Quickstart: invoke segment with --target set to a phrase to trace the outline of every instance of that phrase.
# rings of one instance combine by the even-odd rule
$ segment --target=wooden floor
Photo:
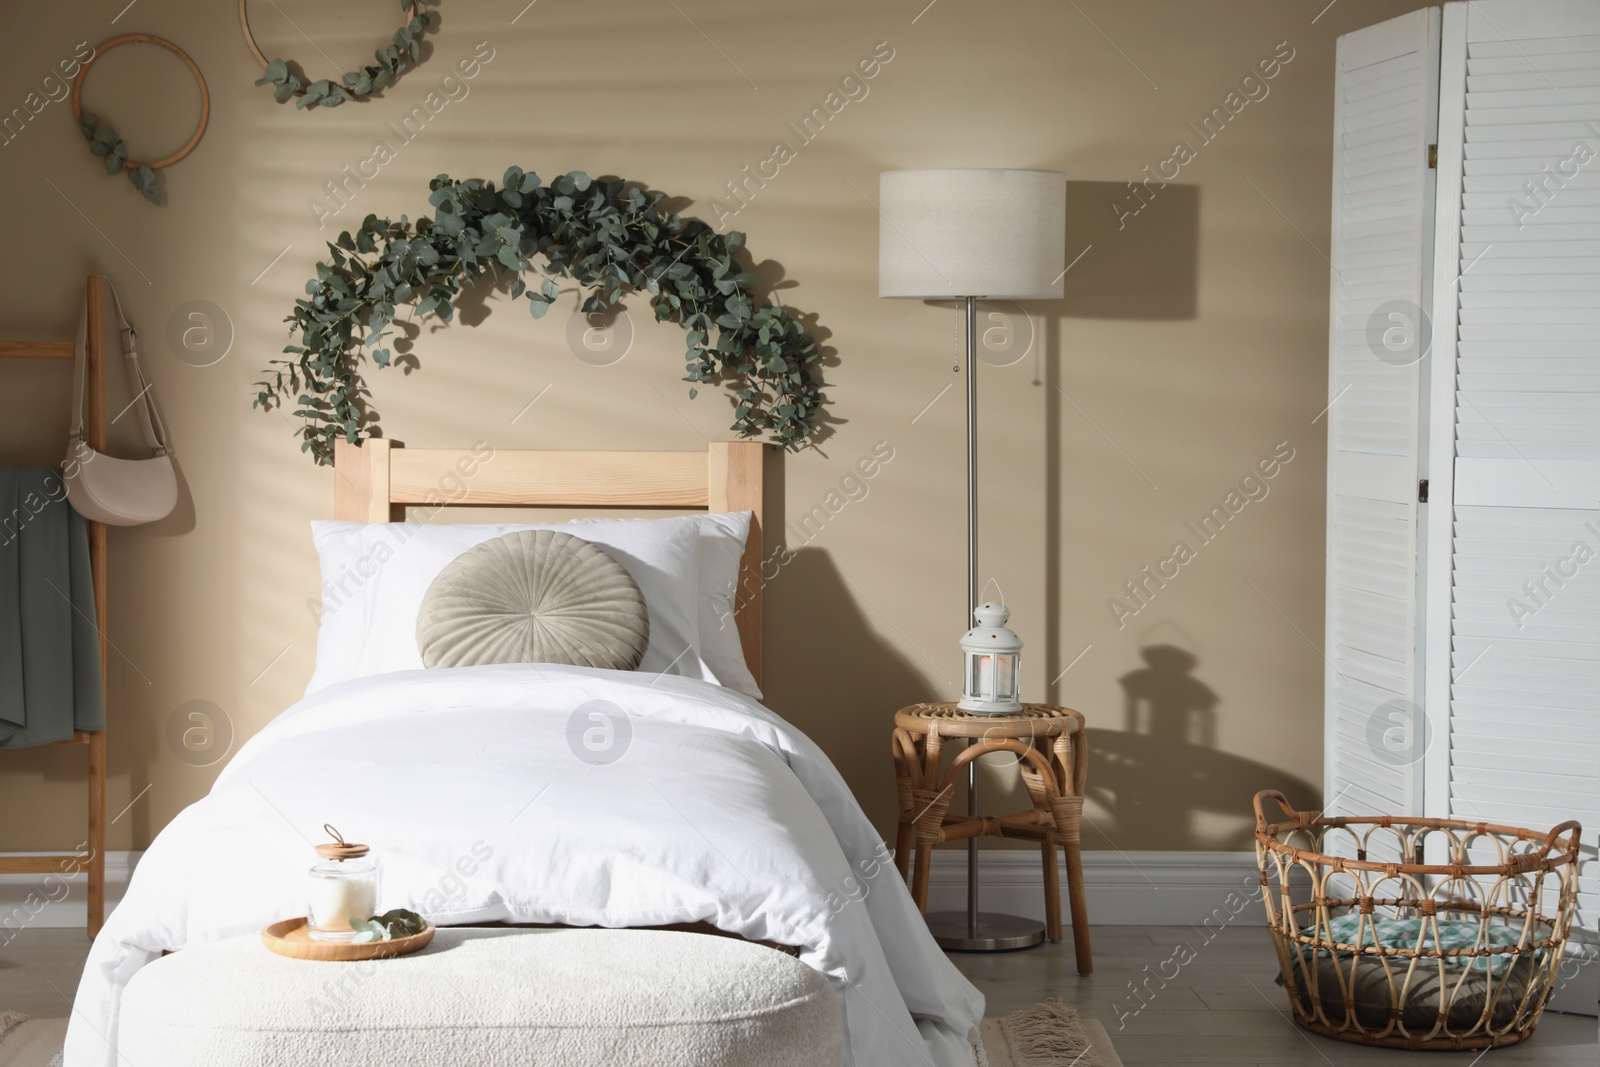
[[[1264,926],[1222,928],[1209,943],[1190,927],[1091,927],[1096,973],[1087,977],[1077,975],[1070,940],[1018,952],[998,954],[951,954],[957,965],[988,997],[988,1016],[993,1017],[1057,996],[1103,1024],[1126,1067],[1207,1064],[1331,1067],[1402,1065],[1409,1067],[1473,1067],[1480,1053],[1424,1053],[1366,1048],[1305,1033],[1291,1022],[1286,995],[1274,981],[1277,963]],[[1546,1012],[1534,1037],[1523,1043],[1484,1053],[1481,1067],[1536,1064],[1557,1067],[1598,1067],[1600,1060],[1596,1018]],[[1180,967],[1173,963],[1174,949],[1181,944],[1193,949],[1193,959]],[[1142,1008],[1128,985],[1151,978]],[[1158,976],[1174,974],[1178,975],[1163,987]]]
[[[25,929],[17,932],[11,941],[0,948],[0,1010],[20,1011],[32,1018],[56,1018],[68,1016],[90,943],[82,929]]]
[[[1436,1054],[1367,1049],[1303,1033],[1290,1022],[1282,990],[1274,984],[1275,962],[1264,928],[1224,928],[1208,943],[1188,927],[1093,927],[1096,974],[1086,977],[1077,975],[1070,941],[1018,952],[992,955],[952,954],[957,965],[987,995],[991,1017],[1058,996],[1103,1023],[1126,1067],[1191,1064],[1352,1067],[1406,1064],[1410,1067],[1474,1067],[1479,1053]],[[66,1016],[89,945],[81,930],[25,929],[0,950],[0,1009],[20,1010],[35,1018]],[[1482,1054],[1483,1067],[1538,1064],[1550,1067],[1596,1067],[1600,1060],[1595,1018],[1546,1013],[1535,1036],[1523,1044]],[[1142,1009],[1127,985],[1150,975],[1173,974],[1174,965],[1167,962],[1180,942],[1194,949],[1194,956],[1165,987],[1152,978]]]

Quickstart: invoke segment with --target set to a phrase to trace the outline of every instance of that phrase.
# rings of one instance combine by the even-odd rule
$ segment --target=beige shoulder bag
[[[153,399],[152,386],[145,381],[137,356],[135,331],[127,321],[114,288],[107,282],[119,327],[122,352],[127,360],[128,378],[136,392],[132,405],[152,456],[133,460],[112,457],[90,447],[84,436],[87,368],[86,341],[88,322],[87,298],[76,341],[72,430],[63,467],[69,502],[78,512],[91,521],[122,526],[150,523],[167,516],[177,503],[177,482],[163,427]]]

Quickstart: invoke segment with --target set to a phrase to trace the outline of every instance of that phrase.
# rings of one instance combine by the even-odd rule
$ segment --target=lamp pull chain
[[[960,344],[964,352],[967,341],[965,334],[965,321],[963,318],[962,323]],[[952,373],[960,374],[962,370],[962,363],[959,356],[952,366]]]

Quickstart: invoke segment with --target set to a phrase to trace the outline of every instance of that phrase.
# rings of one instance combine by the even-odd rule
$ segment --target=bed
[[[373,439],[337,450],[334,523],[317,524],[325,591],[316,674],[307,695],[240,748],[206,797],[179,814],[154,840],[89,954],[69,1030],[64,1067],[114,1067],[120,993],[134,973],[161,954],[240,935],[304,910],[304,873],[325,822],[372,846],[382,865],[383,906],[412,908],[440,925],[531,924],[583,927],[697,927],[786,947],[828,979],[839,1000],[849,1065],[971,1065],[984,999],[935,947],[878,834],[818,746],[756,700],[761,673],[762,445],[718,442],[699,452],[645,453],[407,450]],[[665,669],[609,670],[569,665],[505,663],[425,670],[410,636],[421,556],[444,561],[475,537],[480,544],[500,527],[397,523],[407,507],[522,506],[587,509],[656,508],[700,513],[691,601],[676,602],[680,627],[714,618]],[[672,566],[652,563],[662,545],[627,546],[639,532],[596,520],[564,527],[600,545],[612,536],[650,604],[651,654],[664,661],[672,622],[650,583],[672,578]],[[347,558],[376,542],[395,546],[368,577]],[[353,577],[345,601],[330,609],[330,568]],[[593,749],[595,708],[601,709],[609,748]],[[720,560],[715,588],[703,587],[709,553]],[[683,548],[682,531],[657,539]]]

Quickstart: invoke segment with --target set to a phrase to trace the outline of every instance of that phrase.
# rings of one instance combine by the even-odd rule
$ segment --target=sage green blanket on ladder
[[[0,747],[18,748],[68,739],[77,730],[103,730],[105,720],[96,614],[86,522],[67,502],[61,472],[55,468],[0,468]]]

